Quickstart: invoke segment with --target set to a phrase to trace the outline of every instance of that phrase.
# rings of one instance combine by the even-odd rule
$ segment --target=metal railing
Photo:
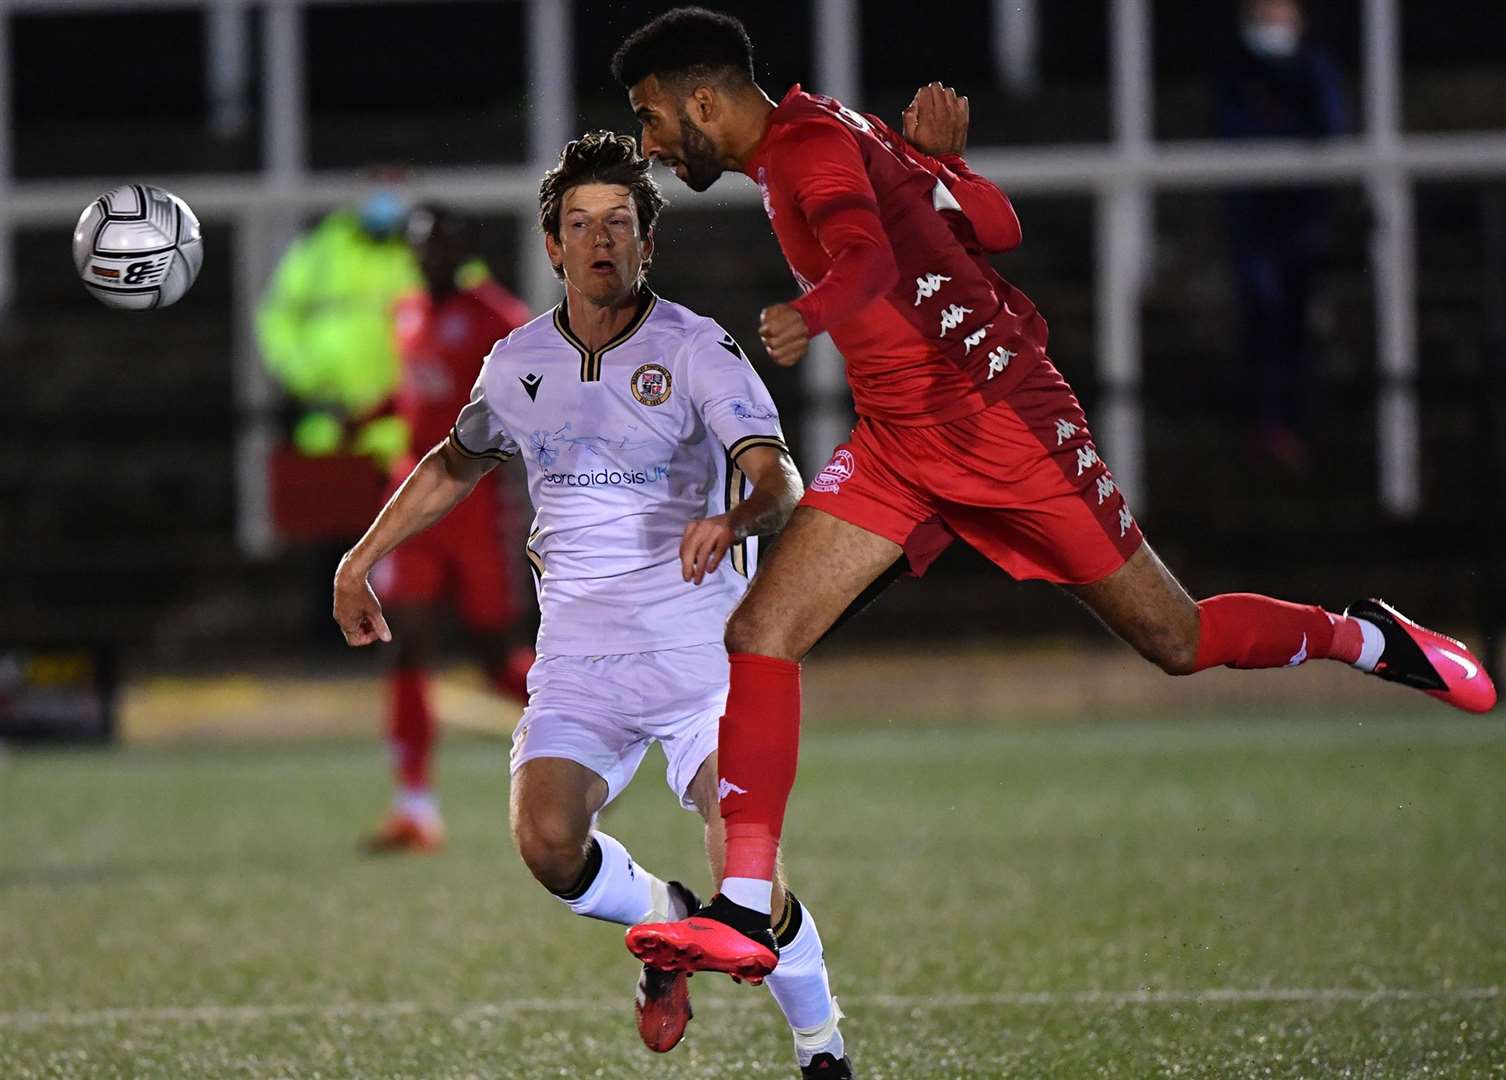
[[[1404,134],[1400,125],[1399,0],[1364,0],[1365,134],[1310,143],[1157,142],[1152,138],[1151,0],[1110,0],[1112,141],[1102,145],[1013,149],[973,147],[969,162],[1011,192],[1088,193],[1096,205],[1097,374],[1104,393],[1095,426],[1117,477],[1134,504],[1144,505],[1153,494],[1143,473],[1140,300],[1149,265],[1154,192],[1353,180],[1365,184],[1377,216],[1370,262],[1377,292],[1379,500],[1394,515],[1411,515],[1420,507],[1413,184],[1421,178],[1506,178],[1506,132],[1465,135]],[[61,14],[122,9],[195,8],[210,17],[205,64],[217,124],[235,124],[249,77],[247,11],[262,12],[262,169],[254,176],[151,177],[188,198],[202,219],[229,222],[236,233],[234,281],[238,431],[239,541],[250,555],[272,550],[263,464],[273,442],[268,417],[275,394],[256,355],[251,329],[252,306],[301,213],[350,201],[362,191],[359,174],[307,169],[303,9],[353,0],[0,0],[0,187],[0,306],[12,295],[14,229],[27,224],[70,224],[84,203],[122,178],[17,181],[12,177],[9,16],[16,12]],[[533,216],[538,179],[576,127],[570,0],[511,0],[527,10],[528,159],[524,165],[418,170],[413,194],[466,207]],[[813,0],[814,87],[860,105],[859,0]],[[826,449],[845,436],[841,366],[824,337],[801,368],[802,387],[810,402],[802,434],[807,474],[820,466]],[[522,257],[513,278],[535,308],[555,303],[558,286],[545,259],[535,253]],[[676,213],[758,204],[753,185],[724,182],[713,195],[677,200]]]

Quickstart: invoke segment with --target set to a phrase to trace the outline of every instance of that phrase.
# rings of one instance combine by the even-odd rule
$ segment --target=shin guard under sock
[[[827,1052],[840,1059],[844,1052],[841,1036],[836,1024],[840,1014],[831,995],[820,935],[810,914],[791,893],[786,892],[786,909],[775,932],[780,951],[779,964],[765,980],[794,1034],[797,1054],[803,1067],[816,1053]]]
[[[730,655],[730,681],[726,712],[720,723],[718,752],[720,810],[726,826],[726,876],[772,882],[784,815],[797,770],[800,717],[800,665],[796,662],[752,654]]]
[[[1200,629],[1195,671],[1217,666],[1249,669],[1297,666],[1308,659],[1331,659],[1352,663],[1359,657],[1363,637],[1355,621],[1313,605],[1298,605],[1255,594],[1222,594],[1198,602]]]

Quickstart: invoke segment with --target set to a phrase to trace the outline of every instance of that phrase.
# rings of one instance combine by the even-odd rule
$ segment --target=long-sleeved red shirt
[[[844,357],[859,414],[905,425],[937,424],[978,411],[1007,393],[1045,353],[1047,326],[1029,299],[994,272],[985,254],[1012,249],[1020,240],[1020,224],[1005,194],[954,156],[941,161],[917,150],[875,116],[858,114],[832,99],[805,93],[796,85],[770,114],[768,130],[746,169],[762,190],[765,210],[803,295],[795,304],[813,335],[828,331]]]
[[[410,452],[394,469],[396,479],[404,478],[424,453],[447,437],[456,416],[466,404],[482,362],[495,343],[531,319],[527,307],[498,284],[488,281],[453,293],[436,303],[424,292],[401,297],[395,311],[395,330],[403,375],[395,399],[396,411],[410,427]]]

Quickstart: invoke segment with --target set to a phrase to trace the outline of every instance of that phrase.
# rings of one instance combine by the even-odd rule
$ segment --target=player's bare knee
[[[756,629],[756,620],[744,615],[740,605],[730,615],[724,631],[724,644],[729,654],[738,653],[756,653],[758,640]]]
[[[768,618],[744,605],[735,610],[728,621],[724,636],[724,643],[729,654],[748,654],[786,659],[797,659],[790,654],[792,647],[787,634],[781,633],[776,621]]]
[[[1195,663],[1195,650],[1181,650],[1170,656],[1162,658],[1159,663],[1161,668],[1166,674],[1174,676],[1186,676],[1194,674],[1197,670]]]
[[[1167,674],[1174,676],[1192,675],[1196,671],[1197,639],[1171,630],[1156,632],[1141,649],[1142,654]]]
[[[585,861],[586,836],[565,817],[541,813],[519,813],[513,823],[513,833],[516,846],[525,864],[536,879],[547,888],[556,891],[568,888],[579,877]]]

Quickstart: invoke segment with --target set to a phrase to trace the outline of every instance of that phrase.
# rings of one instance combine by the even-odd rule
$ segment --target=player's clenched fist
[[[770,358],[779,366],[791,366],[800,360],[806,352],[810,337],[804,318],[792,305],[783,303],[773,305],[763,310],[760,318],[759,335]]]
[[[723,514],[711,518],[694,520],[686,526],[680,549],[683,579],[699,585],[707,575],[715,571],[730,547],[741,539],[729,523],[729,515]]]
[[[383,615],[380,604],[369,584],[366,575],[349,570],[343,562],[335,576],[333,615],[350,646],[363,646],[378,640],[390,643],[392,635]]]
[[[953,88],[934,82],[919,89],[903,113],[903,132],[905,139],[918,149],[933,156],[960,155],[965,151],[970,115],[969,102],[967,96],[959,96]]]

